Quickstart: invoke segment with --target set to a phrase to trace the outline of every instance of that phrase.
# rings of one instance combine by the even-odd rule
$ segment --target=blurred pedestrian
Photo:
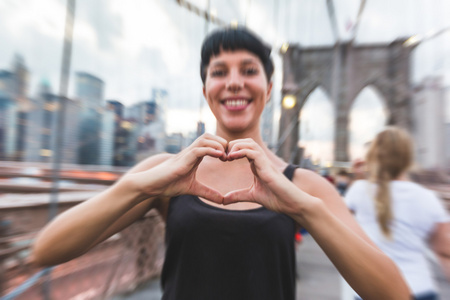
[[[366,163],[365,162],[363,159],[357,158],[352,163],[351,169],[352,175],[352,182],[358,180],[362,179],[366,179],[367,177]]]
[[[368,172],[369,180],[356,180],[347,192],[345,197],[347,205],[355,215],[357,220],[368,235],[384,252],[396,262],[408,283],[416,299],[438,299],[438,293],[430,267],[427,262],[426,251],[429,246],[442,261],[445,273],[450,276],[450,218],[441,201],[434,193],[418,184],[408,180],[407,172],[413,161],[413,145],[409,134],[404,130],[394,127],[388,127],[377,135],[371,144],[366,156],[366,167]]]
[[[335,183],[335,179],[331,175],[329,169],[325,168],[320,170],[319,174],[332,184],[334,185]]]
[[[340,170],[337,174],[335,178],[335,185],[338,191],[341,196],[344,196],[346,191],[349,186],[351,181],[350,176],[350,174],[345,170]]]
[[[395,264],[370,241],[346,208],[334,187],[314,172],[289,165],[269,150],[262,140],[260,126],[260,117],[271,93],[273,65],[270,55],[271,50],[254,34],[243,28],[229,28],[216,30],[205,39],[201,52],[201,74],[204,96],[217,121],[216,135],[204,134],[179,154],[163,154],[151,157],[136,166],[111,187],[102,193],[63,213],[50,223],[39,235],[34,245],[32,259],[36,264],[47,265],[64,262],[83,254],[103,240],[140,218],[150,209],[156,208],[166,222],[166,253],[161,280],[164,299],[246,299],[295,299],[295,234],[300,226],[307,229],[353,288],[369,299],[408,299],[409,291]]]

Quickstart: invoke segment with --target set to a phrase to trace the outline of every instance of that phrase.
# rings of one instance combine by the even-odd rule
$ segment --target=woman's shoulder
[[[317,173],[311,170],[302,168],[296,168],[294,174],[293,183],[299,187],[306,192],[314,195],[316,191],[321,190],[326,190],[330,188],[334,190],[334,186],[327,180]]]
[[[418,196],[419,197],[432,197],[434,198],[438,196],[435,191],[432,190],[418,183],[412,181],[406,180],[396,180],[394,181],[393,181],[391,186],[392,186],[394,192],[396,191],[400,191],[404,190],[409,192],[409,194],[414,194]]]

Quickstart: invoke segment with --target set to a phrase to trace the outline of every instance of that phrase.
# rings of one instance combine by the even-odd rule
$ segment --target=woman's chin
[[[234,122],[225,122],[223,126],[222,126],[225,131],[235,134],[240,134],[248,132],[252,127],[251,123],[247,122],[239,121],[241,122],[232,121]]]

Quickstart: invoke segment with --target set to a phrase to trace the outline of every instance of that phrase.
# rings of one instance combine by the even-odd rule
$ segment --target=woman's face
[[[211,109],[217,120],[217,129],[237,133],[249,130],[255,129],[259,130],[259,122],[260,116],[270,95],[272,83],[268,83],[262,63],[259,57],[248,51],[244,50],[239,50],[235,51],[223,51],[218,55],[212,57],[206,71],[206,78],[203,90],[204,95]]]

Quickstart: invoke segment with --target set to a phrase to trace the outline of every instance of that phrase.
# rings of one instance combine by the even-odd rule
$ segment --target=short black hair
[[[222,51],[246,50],[258,56],[262,62],[268,83],[270,82],[274,69],[273,61],[270,56],[271,51],[271,47],[267,46],[258,36],[247,29],[243,27],[231,28],[233,27],[227,27],[227,28],[214,31],[205,38],[201,50],[201,56],[200,73],[203,84],[205,84],[206,76],[206,70],[210,62],[211,57],[217,55]]]

